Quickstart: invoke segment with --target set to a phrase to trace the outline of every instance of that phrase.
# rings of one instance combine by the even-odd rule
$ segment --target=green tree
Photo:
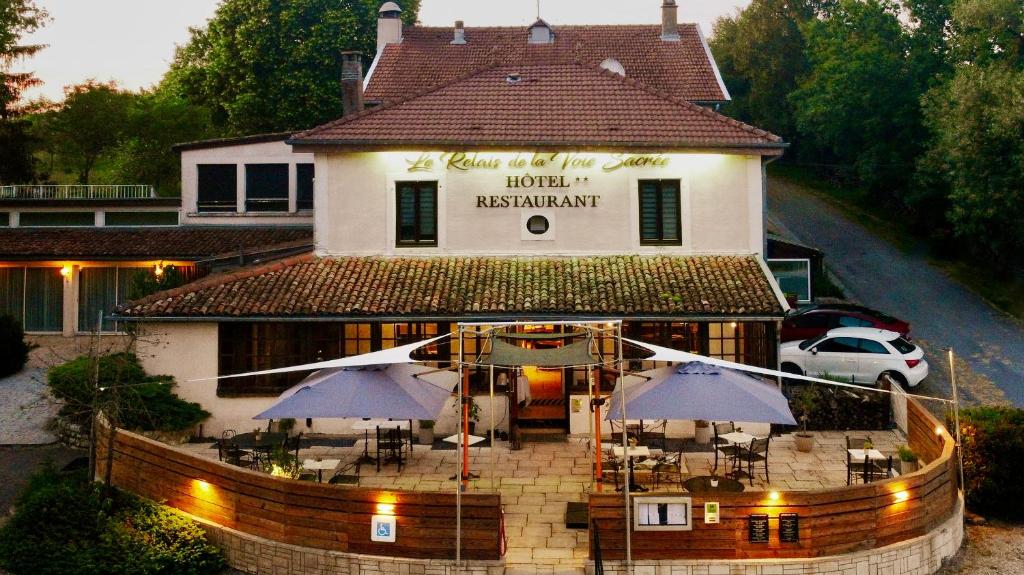
[[[798,79],[808,71],[809,66],[805,52],[805,42],[800,26],[827,12],[832,3],[819,0],[754,0],[747,8],[731,17],[721,17],[715,22],[710,45],[732,99],[726,110],[729,114],[789,139],[796,135],[793,105],[787,99],[788,94],[796,89]]]
[[[21,36],[35,31],[45,23],[48,17],[45,11],[37,7],[32,0],[1,0],[0,5],[0,183],[29,181],[33,178],[34,172],[29,124],[19,117],[21,113],[19,103],[23,90],[41,82],[30,72],[14,72],[11,68],[14,63],[32,56],[45,46],[37,44],[20,44]]]
[[[194,103],[209,108],[216,124],[236,133],[252,133],[302,129],[336,118],[341,114],[340,53],[345,50],[357,50],[365,54],[367,64],[375,51],[375,32],[380,0],[224,0],[206,27],[191,29],[191,40],[178,50],[165,84]],[[406,0],[402,2],[404,20],[408,23],[415,21],[420,0]]]
[[[855,178],[868,189],[881,197],[892,197],[894,190],[905,190],[917,156],[922,132],[919,99],[922,89],[918,84],[909,59],[910,39],[899,20],[899,6],[888,0],[840,0],[827,19],[812,20],[803,26],[811,69],[788,99],[796,109],[795,119],[804,148],[810,147],[825,160],[852,167]]]
[[[952,51],[957,62],[951,79],[931,90],[924,99],[926,124],[931,134],[928,151],[919,162],[919,180],[931,186],[932,194],[922,194],[914,199],[920,205],[943,194],[953,234],[987,265],[1006,272],[1024,263],[1024,171],[1024,64],[1021,44],[1024,39],[1024,3],[1000,0],[957,0],[952,9]]]
[[[102,83],[91,81],[65,88],[65,99],[53,115],[50,127],[52,132],[47,136],[53,138],[66,166],[75,174],[78,184],[88,184],[93,170],[98,160],[119,142],[127,126],[133,95],[120,90],[114,82]]]

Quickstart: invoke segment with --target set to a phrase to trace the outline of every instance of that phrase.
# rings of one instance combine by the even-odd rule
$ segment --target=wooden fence
[[[456,542],[456,495],[452,493],[393,491],[306,482],[271,476],[200,457],[123,430],[117,430],[113,444],[112,483],[118,487],[238,531],[290,544],[344,552],[406,558],[454,559]],[[500,496],[487,494],[462,494],[462,559],[499,560]],[[370,542],[371,517],[375,514],[396,515],[396,543]],[[107,441],[101,438],[98,449],[98,473],[102,476],[106,471]]]
[[[638,560],[772,558],[819,557],[881,547],[925,534],[947,519],[954,508],[958,497],[954,442],[940,422],[912,398],[907,404],[908,442],[926,464],[915,473],[872,483],[812,491],[778,491],[778,500],[771,500],[769,492],[749,492],[708,496],[694,494],[692,498],[692,531],[632,531],[632,558]],[[592,524],[598,525],[603,559],[618,560],[625,559],[625,516],[622,494],[592,494],[589,502]],[[768,514],[770,539],[764,543],[751,543],[748,536],[748,519],[751,514]],[[799,541],[782,543],[779,536],[779,513],[794,513],[798,515]],[[720,523],[704,524],[704,504],[714,500],[720,505]]]

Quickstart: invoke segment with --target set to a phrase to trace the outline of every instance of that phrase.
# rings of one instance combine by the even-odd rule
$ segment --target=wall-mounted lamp
[[[395,509],[395,505],[388,503],[377,503],[376,506],[376,513],[380,515],[394,515]]]
[[[71,266],[67,264],[63,265],[60,270],[60,275],[67,281],[71,281],[72,272],[73,270]]]
[[[771,501],[775,502],[779,501],[780,497],[780,493],[777,491],[771,491],[768,496]]]
[[[944,431],[944,428],[941,426],[937,426],[935,429],[936,436],[937,435],[942,435]]]
[[[902,490],[894,493],[894,497],[897,502],[906,502],[909,498],[909,492],[906,490]]]
[[[154,266],[154,274],[157,278],[161,277],[164,273],[164,269],[163,262],[161,261]]]

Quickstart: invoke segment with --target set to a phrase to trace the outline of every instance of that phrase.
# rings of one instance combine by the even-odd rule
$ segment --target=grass
[[[774,164],[769,167],[769,175],[806,190],[824,199],[845,213],[851,219],[859,223],[905,252],[926,252],[930,263],[999,309],[1016,318],[1024,320],[1024,280],[1021,276],[1005,277],[978,264],[977,260],[964,255],[952,256],[934,253],[929,247],[927,238],[913,235],[897,209],[879,209],[879,200],[852,186],[841,186],[820,177],[809,170],[797,166]]]

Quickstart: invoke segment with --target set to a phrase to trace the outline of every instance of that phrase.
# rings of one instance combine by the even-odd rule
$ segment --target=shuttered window
[[[437,246],[437,181],[429,182],[396,182],[397,204],[397,237],[396,246]]]
[[[640,180],[639,185],[639,203],[640,233],[641,245],[681,245],[680,186],[679,180]]]
[[[237,168],[235,164],[201,164],[197,166],[198,172],[198,190],[197,207],[199,212],[235,212],[237,201]]]
[[[246,212],[287,212],[289,200],[288,164],[246,164]]]

